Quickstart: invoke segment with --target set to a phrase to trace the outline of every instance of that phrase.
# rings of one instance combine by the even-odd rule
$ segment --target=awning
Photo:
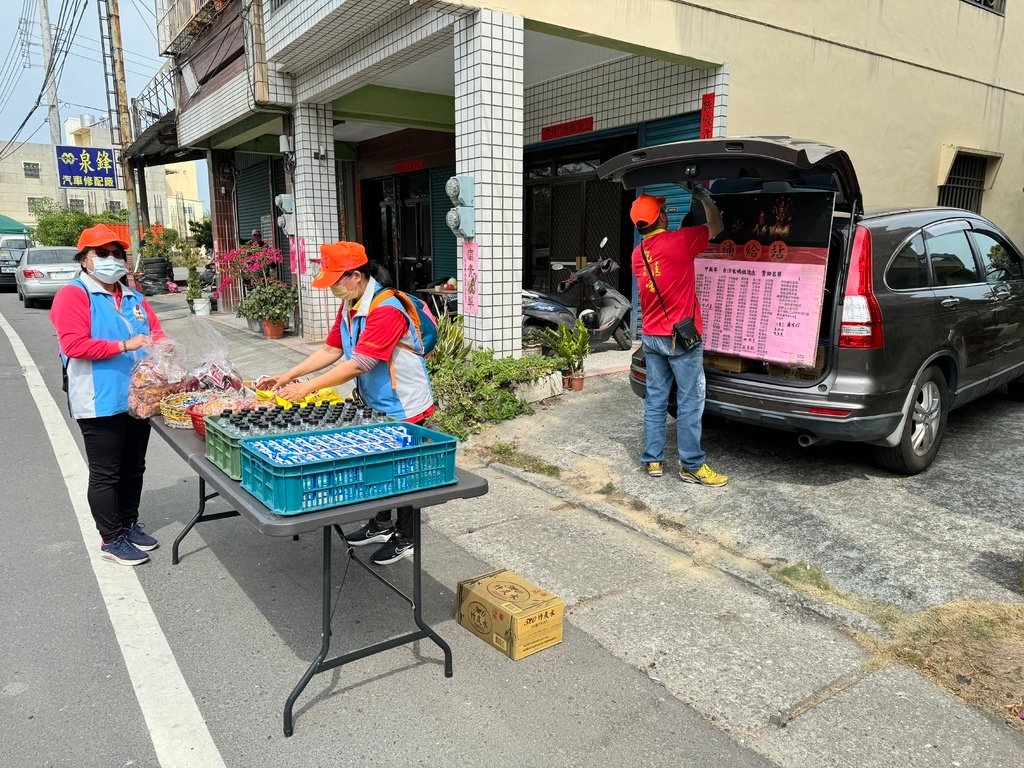
[[[29,227],[9,217],[0,214],[0,234],[28,234]]]
[[[161,117],[144,131],[139,136],[123,153],[124,157],[132,161],[138,166],[150,166],[204,159],[206,155],[205,150],[178,146],[176,112],[172,110]]]

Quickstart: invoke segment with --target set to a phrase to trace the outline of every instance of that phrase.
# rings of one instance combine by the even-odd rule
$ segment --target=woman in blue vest
[[[423,343],[405,305],[389,291],[390,277],[384,269],[369,261],[362,245],[352,242],[338,242],[321,247],[321,270],[312,281],[312,287],[328,289],[342,302],[334,324],[323,346],[290,370],[264,379],[261,384],[277,389],[280,396],[294,402],[322,388],[336,386],[355,379],[361,399],[375,410],[404,421],[420,423],[434,412],[432,391],[423,354]],[[398,509],[397,527],[392,525],[390,511],[384,511],[358,531],[346,536],[348,543],[357,546],[378,543],[383,545],[370,558],[380,566],[413,556],[413,514],[411,509]],[[325,373],[301,382],[293,379],[325,368]]]
[[[62,359],[66,367],[69,410],[81,429],[89,470],[88,503],[101,538],[101,556],[108,561],[133,566],[148,561],[147,552],[159,546],[157,540],[143,531],[138,521],[150,427],[149,421],[134,418],[128,414],[128,386],[132,368],[146,346],[164,336],[158,319],[143,296],[120,283],[126,272],[126,250],[130,245],[111,228],[102,224],[84,230],[78,241],[76,259],[82,267],[81,275],[57,292],[49,317],[57,332]]]

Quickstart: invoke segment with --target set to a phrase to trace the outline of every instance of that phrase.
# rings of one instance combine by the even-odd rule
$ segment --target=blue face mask
[[[92,274],[99,280],[107,284],[112,284],[117,282],[126,275],[127,271],[125,261],[112,256],[108,257],[93,257],[92,262]]]

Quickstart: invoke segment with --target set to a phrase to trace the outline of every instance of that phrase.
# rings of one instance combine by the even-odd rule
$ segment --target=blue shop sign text
[[[60,188],[99,188],[114,189],[118,188],[113,149],[59,145],[55,148]]]

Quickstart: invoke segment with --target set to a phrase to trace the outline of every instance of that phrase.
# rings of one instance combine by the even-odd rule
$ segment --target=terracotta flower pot
[[[283,337],[285,328],[285,323],[275,323],[267,319],[263,319],[262,322],[265,336],[269,339],[278,339]]]
[[[573,391],[581,391],[584,387],[584,374],[581,372],[576,372],[571,374],[570,379],[570,389]]]

